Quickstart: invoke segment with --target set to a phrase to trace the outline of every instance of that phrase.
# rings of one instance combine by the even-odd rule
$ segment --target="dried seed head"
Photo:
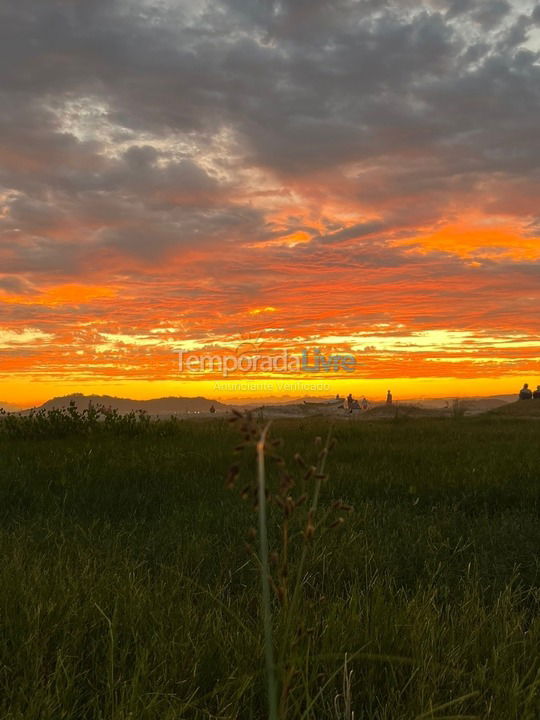
[[[338,510],[343,511],[348,513],[352,512],[354,508],[351,505],[347,504],[340,500],[337,500],[332,503],[332,508]]]
[[[307,521],[306,527],[304,531],[304,537],[308,542],[312,539],[315,532],[315,527],[313,523],[312,511],[309,511]]]
[[[333,529],[339,527],[345,523],[345,519],[342,517],[338,517],[334,522],[329,525],[329,529]]]
[[[297,453],[294,455],[294,459],[301,467],[306,468],[307,468],[307,464],[299,453]]]
[[[287,496],[287,497],[284,504],[284,508],[285,516],[288,517],[292,514],[295,508],[295,504],[291,496]]]

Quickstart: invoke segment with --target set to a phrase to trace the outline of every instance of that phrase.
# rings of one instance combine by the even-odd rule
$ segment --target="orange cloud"
[[[93,301],[114,298],[118,291],[110,287],[91,286],[75,284],[67,284],[65,285],[53,286],[35,294],[0,294],[0,303],[12,304],[21,306],[30,305],[50,307],[75,306],[85,305]]]
[[[498,258],[505,257],[517,260],[534,262],[540,258],[540,236],[525,236],[522,227],[507,221],[485,217],[475,217],[468,220],[464,218],[458,223],[451,223],[433,232],[403,242],[403,244],[418,243],[426,252],[432,250],[439,250],[456,254],[462,257],[469,257],[473,255],[477,258]]]

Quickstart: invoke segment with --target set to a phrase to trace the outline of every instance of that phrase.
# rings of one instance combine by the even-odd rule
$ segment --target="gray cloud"
[[[20,294],[25,294],[31,292],[32,289],[30,285],[21,278],[16,276],[11,276],[8,275],[0,277],[0,289],[9,292]]]
[[[9,196],[0,226],[0,249],[16,271],[58,268],[70,272],[100,251],[119,251],[152,260],[172,251],[224,242],[242,243],[274,237],[278,231],[266,223],[273,206],[252,205],[255,170],[279,187],[344,198],[377,218],[311,234],[325,244],[381,233],[388,237],[421,222],[436,222],[456,197],[530,222],[538,187],[540,86],[539,54],[524,45],[539,13],[519,14],[507,0],[427,0],[423,2],[290,0],[259,2],[216,0],[207,4],[163,4],[23,0],[0,8],[0,70],[2,112],[0,116],[0,186]],[[518,181],[530,186],[518,205],[505,197],[505,187],[517,188]],[[26,241],[15,244],[13,232],[24,234]],[[332,178],[338,189],[325,188],[325,178]]]
[[[472,17],[486,30],[488,30],[496,26],[508,15],[511,10],[510,4],[505,0],[490,0],[490,3],[482,3],[478,8]]]

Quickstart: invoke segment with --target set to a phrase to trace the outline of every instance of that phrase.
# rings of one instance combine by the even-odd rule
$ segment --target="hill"
[[[392,405],[382,404],[373,407],[369,409],[360,416],[366,419],[407,417],[422,418],[439,417],[449,412],[439,409],[419,407],[411,404],[396,404]]]
[[[520,400],[507,404],[492,410],[487,414],[513,418],[536,418],[540,419],[540,401],[531,400],[527,401]]]
[[[87,395],[77,393],[54,398],[44,403],[39,409],[47,410],[66,407],[73,403],[79,412],[86,409],[91,405],[115,409],[122,414],[142,410],[151,415],[172,415],[176,414],[209,412],[212,405],[219,411],[229,410],[228,406],[213,400],[202,397],[169,397],[145,400],[135,400],[105,395]]]

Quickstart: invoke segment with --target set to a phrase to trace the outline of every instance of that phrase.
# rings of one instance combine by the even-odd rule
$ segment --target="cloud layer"
[[[0,8],[0,326],[3,376],[28,371],[36,376],[167,376],[166,361],[153,365],[149,355],[184,342],[201,345],[262,334],[275,344],[343,337],[347,346],[376,335],[382,348],[398,327],[400,336],[460,331],[482,340],[470,358],[465,351],[462,367],[435,342],[426,361],[397,344],[389,366],[384,353],[364,371],[371,377],[397,376],[409,357],[408,374],[490,376],[540,370],[535,354],[507,338],[539,339],[534,323],[539,300],[540,80],[540,15],[533,2],[463,0],[375,1],[369,0],[210,0],[199,2],[23,0]],[[110,369],[94,361],[107,349]],[[270,317],[253,309],[275,307]]]

